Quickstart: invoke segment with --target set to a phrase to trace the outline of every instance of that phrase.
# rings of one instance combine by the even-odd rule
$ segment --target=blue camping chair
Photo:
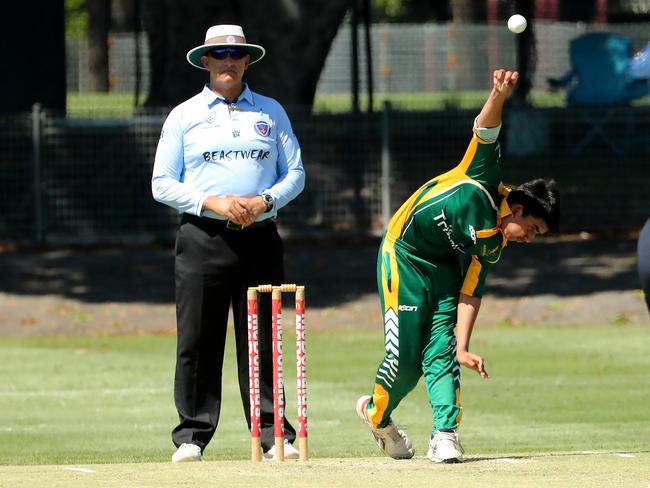
[[[616,108],[627,104],[631,101],[650,94],[650,87],[647,80],[632,79],[628,72],[631,56],[631,43],[628,37],[610,33],[588,33],[570,41],[569,49],[571,70],[559,79],[548,78],[551,88],[567,88],[567,105],[590,107],[609,108],[609,110],[598,110],[595,118],[587,113],[590,124],[590,129],[579,142],[573,152],[581,152],[598,134],[614,152],[619,153],[623,150],[610,139],[605,131],[606,126],[616,112]]]

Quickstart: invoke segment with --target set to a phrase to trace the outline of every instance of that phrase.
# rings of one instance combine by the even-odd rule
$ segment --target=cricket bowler
[[[407,459],[414,456],[414,449],[406,433],[398,429],[390,415],[423,375],[433,415],[433,424],[427,459],[436,463],[463,462],[463,453],[458,434],[462,413],[460,398],[460,364],[473,370],[483,378],[488,378],[483,357],[470,351],[470,339],[480,306],[488,269],[499,259],[509,240],[528,244],[538,235],[557,230],[559,222],[559,193],[553,180],[535,179],[512,189],[503,186],[500,146],[498,140],[504,103],[518,81],[519,73],[501,69],[494,71],[491,91],[473,126],[473,135],[463,158],[455,168],[428,181],[409,197],[391,219],[381,244],[377,264],[377,281],[384,322],[385,355],[378,368],[372,394],[360,397],[356,405],[356,413],[369,427],[378,446],[389,456],[396,459]]]

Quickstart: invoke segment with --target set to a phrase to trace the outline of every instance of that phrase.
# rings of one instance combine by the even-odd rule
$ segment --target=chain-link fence
[[[156,145],[165,114],[139,116],[128,119],[72,119],[36,111],[30,116],[0,118],[0,150],[2,167],[0,228],[2,239],[43,240],[49,242],[147,242],[171,237],[177,220],[176,212],[152,201],[150,179]],[[351,233],[376,234],[383,230],[386,216],[423,182],[455,165],[460,160],[470,137],[475,110],[424,112],[391,110],[370,115],[330,114],[296,116],[292,123],[300,140],[308,179],[305,191],[280,213],[279,225],[285,232],[296,234],[323,233],[333,237]],[[538,109],[510,107],[506,110],[502,137],[505,184],[516,184],[535,177],[553,177],[561,184],[564,231],[622,231],[640,228],[650,210],[650,138],[650,107],[620,107],[605,109]]]
[[[374,85],[378,93],[418,93],[432,91],[467,90],[483,90],[493,68],[499,66],[516,67],[516,37],[501,23],[495,24],[442,24],[436,23],[414,24],[373,24],[371,31]],[[650,40],[649,23],[634,23],[603,25],[580,23],[536,21],[534,27],[536,50],[536,66],[532,89],[544,90],[548,88],[546,77],[560,75],[569,69],[568,42],[583,33],[602,30],[628,36],[634,52],[643,48]],[[335,38],[326,61],[318,86],[318,94],[348,93],[351,87],[351,25],[343,24]],[[109,49],[109,71],[112,92],[132,92],[136,84],[136,35],[125,33],[111,34]],[[67,43],[67,82],[69,92],[86,92],[89,88],[89,51],[86,39],[69,39]],[[149,48],[146,34],[140,32],[137,37],[140,46],[141,86],[144,91],[149,85]],[[359,65],[365,67],[366,55],[364,45],[360,40]],[[359,71],[360,86],[365,87],[367,83],[365,68]],[[358,39],[364,39],[360,26]]]
[[[417,93],[434,91],[483,90],[495,67],[517,67],[517,38],[506,28],[505,21],[495,24],[460,24],[448,23],[402,24],[374,24],[371,33],[371,41],[375,89],[380,93]],[[555,22],[540,20],[534,22],[535,56],[532,89],[544,91],[548,90],[547,76],[560,76],[569,69],[569,40],[590,32],[605,31],[629,37],[633,53],[643,49],[650,40],[649,23],[631,23],[606,25],[570,22]],[[344,24],[336,37],[329,54],[318,87],[319,93],[348,92],[351,85],[351,27]],[[360,65],[365,66],[366,54],[362,42],[359,54]],[[360,84],[363,88],[367,82],[366,73],[363,69],[359,71]],[[359,29],[359,39],[363,38]]]
[[[416,94],[408,110],[397,104],[371,114],[289,111],[299,140],[308,177],[305,191],[280,213],[279,225],[287,234],[322,233],[332,236],[381,233],[390,214],[423,182],[455,165],[463,155],[480,102],[467,111],[456,103],[430,111],[429,94],[433,91],[486,91],[485,75],[496,65],[514,65],[515,45],[513,36],[500,25],[375,25],[372,32],[376,89],[388,93],[410,92]],[[0,117],[0,241],[17,240],[56,242],[145,242],[172,237],[178,215],[151,198],[150,178],[158,137],[167,111],[129,116],[116,110],[109,118],[95,118],[92,107],[85,106],[72,117],[45,112],[36,107],[34,113]],[[506,107],[502,137],[506,184],[515,184],[539,176],[556,178],[562,190],[563,231],[622,231],[638,229],[650,214],[650,137],[650,105],[585,107]],[[538,56],[535,86],[546,88],[544,76],[559,75],[568,69],[568,40],[598,27],[587,25],[535,22]],[[350,26],[344,25],[335,40],[319,83],[319,93],[350,93]],[[110,49],[114,91],[128,93],[132,90],[135,61],[132,35],[114,36]],[[85,47],[78,43],[68,50],[69,91],[85,91]],[[647,24],[611,25],[609,30],[630,36],[635,50],[647,42]],[[146,36],[142,43],[144,87],[148,76]]]

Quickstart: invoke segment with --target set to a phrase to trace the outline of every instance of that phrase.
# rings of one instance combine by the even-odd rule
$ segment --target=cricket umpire
[[[266,283],[279,284],[284,281],[283,248],[275,223],[278,211],[299,195],[304,188],[305,176],[299,145],[285,110],[277,101],[254,92],[242,81],[245,71],[265,55],[263,46],[247,43],[242,28],[235,25],[215,25],[206,30],[205,43],[188,51],[187,59],[191,66],[209,71],[209,81],[199,93],[174,108],[164,123],[156,153],[152,179],[152,191],[155,200],[177,209],[181,216],[175,243],[175,275],[177,326],[177,349],[174,396],[180,422],[172,431],[172,439],[177,449],[172,458],[172,462],[200,460],[218,425],[222,394],[222,370],[229,311],[232,305],[240,394],[247,422],[250,429],[246,294],[247,287]],[[274,458],[270,300],[264,295],[260,299],[261,416],[262,446],[267,458]],[[285,421],[285,458],[298,457],[298,451],[290,445],[295,439],[295,429]]]

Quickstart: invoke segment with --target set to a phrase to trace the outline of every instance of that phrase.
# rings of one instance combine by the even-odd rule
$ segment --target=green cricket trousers
[[[384,320],[385,355],[377,371],[373,393],[366,414],[373,425],[382,427],[387,424],[393,411],[423,376],[433,414],[433,432],[440,429],[456,429],[461,421],[462,411],[460,404],[460,366],[455,358],[456,350],[455,328],[459,290],[461,286],[461,271],[459,262],[455,257],[435,262],[429,262],[414,255],[408,244],[384,236],[379,253],[377,267],[377,279]]]

